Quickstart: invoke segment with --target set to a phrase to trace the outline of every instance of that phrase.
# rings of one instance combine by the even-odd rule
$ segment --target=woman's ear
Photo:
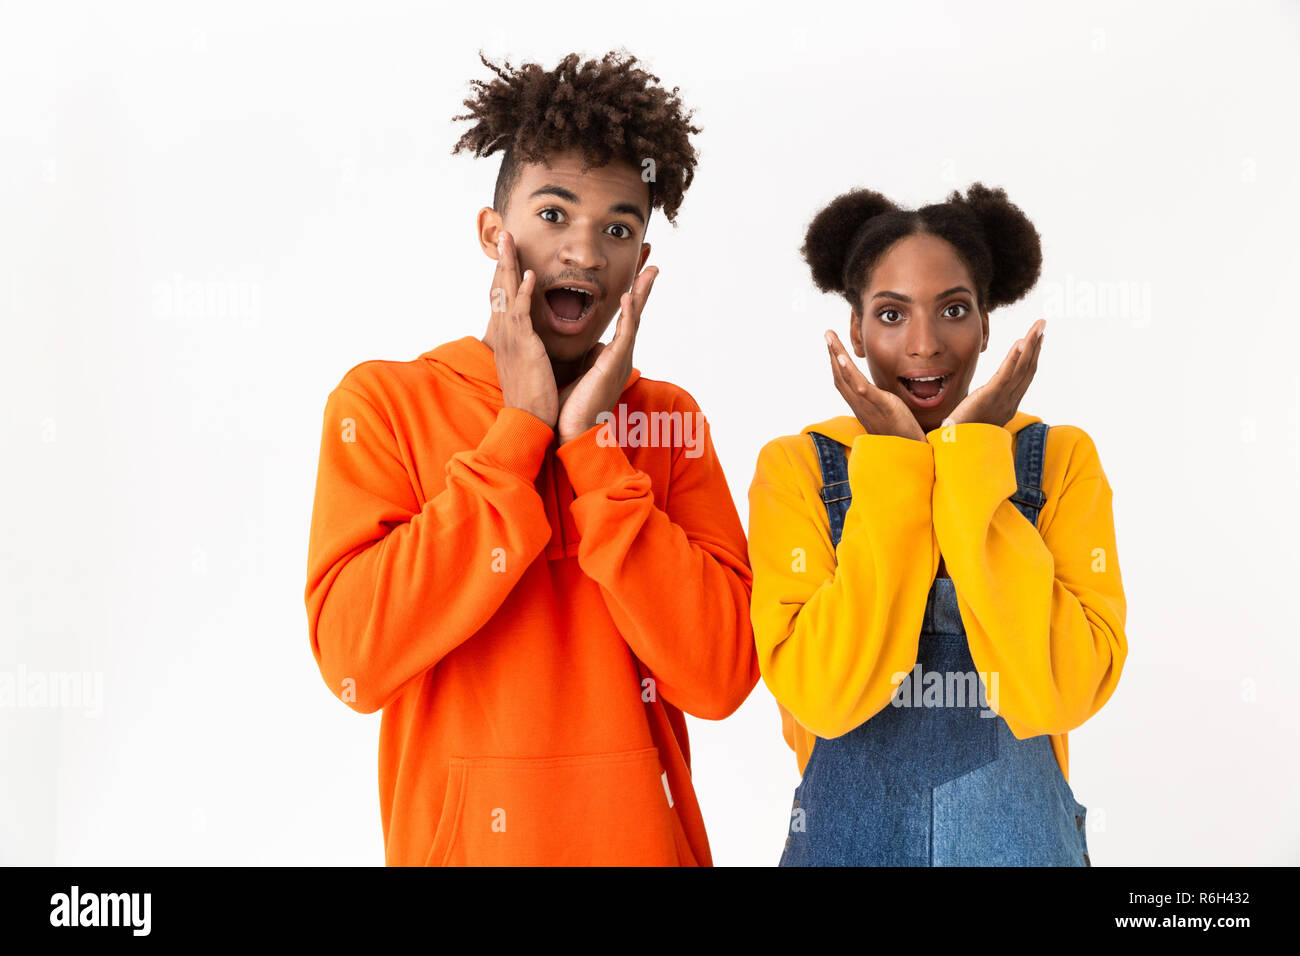
[[[987,311],[981,310],[982,320],[981,318],[982,330],[982,342],[980,352],[986,351],[989,340],[989,317]]]
[[[636,272],[638,274],[642,271],[648,259],[651,249],[650,243],[642,243],[640,254],[637,265]]]
[[[497,259],[497,241],[503,225],[500,213],[491,207],[484,207],[478,212],[476,222],[478,239],[482,250],[491,259]]]
[[[861,322],[856,310],[851,310],[851,326],[850,333],[852,346],[856,355],[861,358],[865,358],[865,346],[861,326]]]

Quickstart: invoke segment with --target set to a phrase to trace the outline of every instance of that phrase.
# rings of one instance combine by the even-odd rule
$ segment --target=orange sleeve
[[[382,709],[408,681],[426,671],[486,624],[550,538],[551,530],[534,482],[554,432],[529,412],[504,407],[477,447],[453,455],[447,464],[445,490],[420,505],[391,423],[364,395],[341,384],[327,399],[310,536],[306,596],[310,640],[321,674],[332,692],[360,714]]]
[[[578,560],[583,571],[599,585],[607,608],[629,647],[653,674],[659,694],[681,710],[704,719],[722,719],[737,709],[760,679],[749,612],[752,581],[745,536],[705,421],[692,400],[678,398],[675,409],[702,423],[695,448],[674,447],[670,486],[666,494],[666,510],[656,506],[650,477],[632,466],[621,447],[597,440],[603,425],[597,425],[557,449],[576,494],[570,510],[581,535]]]

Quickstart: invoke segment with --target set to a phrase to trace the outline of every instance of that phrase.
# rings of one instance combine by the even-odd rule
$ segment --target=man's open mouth
[[[952,377],[951,373],[914,378],[898,377],[900,381],[911,395],[923,402],[933,401],[943,394]]]
[[[574,284],[563,284],[552,287],[545,292],[545,298],[548,306],[557,319],[568,322],[580,322],[588,316],[596,301],[596,291],[584,285]]]

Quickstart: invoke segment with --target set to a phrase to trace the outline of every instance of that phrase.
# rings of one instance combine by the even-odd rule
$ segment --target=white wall
[[[324,397],[349,367],[369,358],[405,359],[483,327],[490,266],[472,241],[474,213],[489,199],[497,162],[449,156],[469,78],[486,76],[475,51],[544,61],[626,45],[697,109],[701,164],[674,231],[658,216],[649,234],[661,272],[637,340],[636,367],[689,389],[709,415],[742,520],[757,451],[766,440],[847,410],[830,382],[822,330],[847,331],[847,309],[815,291],[797,252],[808,218],[839,191],[861,184],[917,206],[977,180],[1005,187],[1045,237],[1044,277],[1030,299],[997,313],[977,382],[1036,317],[1048,317],[1048,340],[1024,408],[1052,424],[1075,423],[1092,434],[1113,487],[1131,654],[1115,697],[1071,739],[1071,784],[1089,811],[1089,844],[1096,865],[1299,863],[1297,633],[1286,603],[1295,595],[1300,241],[1295,113],[1300,9],[1295,3],[1094,3],[1069,11],[1027,3],[927,6],[857,0],[839,5],[608,4],[595,6],[249,3],[6,4],[0,11],[0,499],[0,672],[90,672],[102,680],[98,717],[79,709],[0,708],[0,862],[27,864],[383,863],[375,762],[380,715],[359,716],[329,694],[311,657],[302,595]],[[763,684],[728,721],[690,721],[697,784],[718,865],[776,863],[798,772]],[[1089,308],[1082,295],[1135,289],[1117,308]],[[169,307],[166,290],[192,286],[212,302]]]

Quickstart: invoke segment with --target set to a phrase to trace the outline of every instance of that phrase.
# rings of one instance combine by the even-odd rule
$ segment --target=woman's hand
[[[1030,328],[1025,337],[1015,343],[989,382],[969,393],[944,421],[944,425],[966,423],[986,423],[1002,427],[1013,418],[1034,375],[1045,329],[1045,320],[1040,319]]]
[[[926,441],[926,437],[915,417],[901,398],[872,384],[849,357],[835,333],[828,330],[825,336],[828,347],[836,386],[867,433],[875,435],[889,435]]]

